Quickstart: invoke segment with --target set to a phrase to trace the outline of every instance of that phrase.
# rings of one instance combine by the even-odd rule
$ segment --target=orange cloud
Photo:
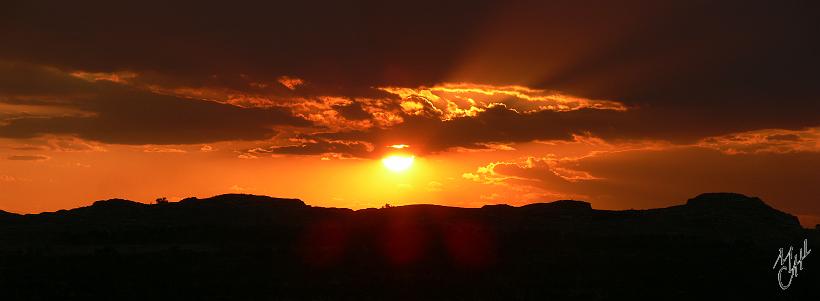
[[[138,76],[136,73],[128,71],[112,72],[93,72],[77,71],[71,73],[72,76],[83,79],[89,81],[108,81],[118,83],[128,83],[132,80]]]
[[[144,148],[143,146],[143,152],[150,153],[186,153],[187,151],[181,149],[168,147],[149,146],[145,146]]]
[[[35,117],[39,118],[46,117],[93,117],[97,115],[93,112],[90,112],[85,110],[54,104],[12,104],[0,102],[0,124],[5,118],[28,117],[28,118]]]
[[[300,85],[304,84],[304,80],[294,77],[284,76],[282,76],[278,78],[278,82],[284,86],[291,90],[295,90]]]
[[[468,83],[445,83],[434,86],[413,88],[403,87],[380,87],[379,89],[398,96],[402,99],[401,106],[404,111],[409,114],[417,115],[428,107],[434,112],[439,112],[443,121],[458,117],[473,116],[495,105],[503,104],[509,108],[524,113],[529,113],[547,110],[554,111],[568,111],[588,108],[608,110],[624,111],[628,108],[619,102],[607,100],[596,100],[573,96],[554,91],[549,91],[513,85],[502,86]]]
[[[820,152],[820,128],[815,127],[801,130],[766,129],[737,133],[714,137],[705,138],[698,142],[697,145],[718,150],[728,154],[755,153],[778,153],[801,152]]]
[[[43,155],[12,155],[7,157],[8,160],[19,161],[42,161],[50,159],[50,157]]]

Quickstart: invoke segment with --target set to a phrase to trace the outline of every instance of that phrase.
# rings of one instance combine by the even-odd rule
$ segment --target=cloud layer
[[[0,73],[9,80],[0,81],[0,102],[18,105],[18,111],[7,111],[8,116],[0,127],[0,136],[8,138],[28,138],[49,134],[75,135],[82,138],[109,143],[128,144],[182,144],[229,140],[258,140],[268,138],[276,134],[273,126],[310,126],[310,122],[294,116],[287,110],[280,108],[245,108],[214,102],[153,93],[106,80],[96,81],[86,81],[55,69],[28,64],[1,62]]]
[[[820,216],[820,208],[807,205],[815,202],[816,196],[820,191],[813,182],[820,177],[820,157],[817,152],[728,154],[712,149],[697,147],[675,147],[655,149],[639,149],[601,152],[576,158],[530,157],[519,160],[491,163],[472,172],[464,174],[464,178],[492,185],[512,185],[535,195],[542,194],[552,197],[561,196],[590,200],[601,208],[621,208],[625,205],[636,208],[653,208],[660,204],[669,206],[677,204],[691,195],[693,191],[731,191],[761,196],[785,210]]]
[[[439,3],[353,1],[342,3],[249,3],[245,5],[170,4],[48,1],[35,3],[17,1],[5,8],[0,25],[2,72],[1,108],[37,113],[33,117],[2,113],[0,136],[25,138],[42,134],[68,134],[111,143],[179,144],[239,139],[262,140],[274,137],[273,125],[319,126],[310,131],[288,131],[284,136],[326,140],[320,144],[331,145],[336,137],[353,137],[343,143],[380,143],[385,135],[410,136],[430,152],[453,147],[472,147],[487,142],[515,142],[540,139],[565,139],[579,133],[629,139],[696,140],[712,136],[761,129],[798,129],[818,125],[818,81],[817,2],[770,3],[691,1],[657,3],[653,1],[601,2],[594,5],[560,1],[525,3],[490,1]],[[304,145],[301,152],[318,152],[322,145]],[[63,109],[57,113],[44,111],[57,106]],[[280,139],[274,146],[290,146]]]

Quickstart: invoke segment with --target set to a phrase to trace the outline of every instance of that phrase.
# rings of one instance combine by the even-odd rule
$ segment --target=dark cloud
[[[69,134],[96,141],[120,144],[185,144],[232,140],[257,140],[269,138],[276,133],[272,127],[276,125],[292,125],[309,126],[308,122],[291,116],[285,109],[246,109],[228,105],[180,98],[135,91],[123,91],[119,93],[100,96],[95,104],[84,104],[99,115],[92,117],[61,117],[13,119],[0,128],[0,136],[11,138],[29,138],[45,134]]]
[[[5,102],[11,102],[15,99],[10,96],[34,96],[40,99],[45,99],[56,96],[73,96],[84,92],[88,92],[93,89],[92,84],[76,78],[69,77],[63,72],[55,68],[46,67],[39,65],[7,61],[0,61],[0,96],[6,97]],[[26,101],[26,103],[42,104],[46,103],[36,99]]]
[[[486,84],[515,84],[589,98],[619,101],[631,108],[628,112],[581,110],[561,113],[543,112],[527,115],[495,108],[475,117],[444,121],[408,115],[405,123],[393,128],[315,136],[378,143],[413,143],[432,152],[455,146],[476,147],[486,141],[526,141],[534,139],[568,139],[571,134],[585,132],[617,139],[653,138],[680,141],[743,130],[771,128],[794,129],[818,125],[820,83],[819,4],[815,1],[643,1],[612,2],[542,1],[511,3],[507,1],[423,2],[344,1],[336,3],[304,1],[270,2],[234,4],[117,2],[13,1],[0,14],[0,59],[55,67],[65,71],[110,72],[135,72],[134,84],[166,87],[225,88],[234,93],[289,98],[322,96],[396,98],[376,87],[391,86],[414,87],[445,82],[472,82]],[[5,93],[47,93],[62,95],[95,91],[88,103],[70,104],[100,115],[92,118],[62,117],[17,119],[0,131],[6,137],[26,137],[43,133],[74,133],[90,139],[119,143],[189,143],[231,139],[260,139],[270,136],[272,124],[302,124],[280,110],[249,110],[91,83],[63,81],[54,68],[41,73],[4,77]],[[335,108],[342,116],[355,120],[369,117],[355,105]],[[275,83],[283,75],[306,80],[293,90]]]
[[[362,157],[370,157],[373,151],[372,146],[367,143],[358,141],[351,142],[331,141],[318,141],[314,142],[310,142],[297,145],[277,147],[273,147],[268,150],[273,153],[280,154],[305,155],[312,155],[333,153],[345,156]]]
[[[49,159],[49,157],[42,155],[14,155],[7,157],[8,160],[25,161],[38,161],[45,160]]]
[[[377,128],[361,131],[330,133],[321,133],[305,137],[312,140],[335,140],[368,141],[375,145],[377,151],[368,155],[374,157],[382,156],[381,147],[397,144],[410,144],[416,153],[432,153],[439,152],[455,147],[461,147],[481,149],[488,143],[528,142],[535,140],[573,140],[575,135],[591,135],[613,141],[646,139],[666,140],[682,144],[690,144],[707,137],[751,130],[761,127],[765,128],[778,126],[773,122],[761,121],[753,123],[736,123],[717,114],[697,114],[693,112],[688,113],[668,114],[663,109],[639,108],[629,111],[585,109],[564,112],[546,111],[531,113],[521,113],[500,105],[488,109],[474,117],[466,117],[443,121],[439,119],[421,116],[404,116],[405,122],[389,128]],[[316,144],[312,149],[323,153]]]
[[[333,106],[333,110],[334,109],[342,116],[347,119],[352,120],[363,120],[368,119],[372,117],[372,115],[364,110],[361,103],[356,102],[350,103],[352,104],[341,106]]]
[[[552,1],[548,4],[511,4],[491,23],[489,31],[477,45],[474,55],[460,76],[478,81],[499,81],[515,79],[535,87],[554,89],[595,99],[614,99],[632,106],[666,107],[670,109],[705,113],[714,111],[736,122],[749,118],[774,120],[787,126],[793,121],[817,119],[818,103],[813,101],[820,90],[816,84],[819,75],[815,72],[820,62],[815,54],[820,44],[815,38],[819,30],[818,3],[809,1],[774,3],[763,1],[639,1],[613,2],[596,5],[574,2]]]
[[[353,91],[365,90],[377,83],[411,85],[436,82],[449,69],[457,54],[471,34],[470,27],[483,19],[484,5],[478,2],[463,3],[413,2],[388,4],[377,1],[325,2],[314,3],[310,1],[262,2],[228,5],[197,3],[138,2],[114,4],[103,0],[69,4],[58,1],[47,1],[42,3],[18,2],[6,7],[0,37],[14,45],[13,49],[4,48],[0,55],[74,69],[101,71],[130,70],[139,72],[156,71],[193,83],[213,75],[232,75],[273,76],[286,75],[306,78],[311,82]],[[441,17],[455,25],[442,32]]]
[[[183,144],[230,140],[255,140],[268,138],[276,133],[272,127],[280,125],[309,126],[309,122],[291,115],[289,111],[281,108],[245,108],[213,102],[157,94],[106,81],[88,82],[50,69],[34,66],[24,67],[4,65],[0,70],[2,77],[14,77],[18,71],[23,70],[29,86],[38,88],[20,88],[8,82],[0,82],[0,93],[19,103],[27,103],[32,96],[36,104],[42,105],[38,99],[42,94],[52,94],[55,100],[48,103],[89,112],[93,116],[35,116],[6,120],[4,125],[0,126],[0,136],[8,138],[29,138],[47,134],[64,134],[75,135],[85,139],[117,144]]]
[[[774,141],[799,141],[801,140],[800,136],[799,136],[795,134],[774,134],[776,135],[771,135],[766,137],[767,140]]]
[[[374,86],[392,85],[413,86],[448,81],[527,84],[605,99],[621,99],[637,103],[652,102],[658,99],[710,102],[714,94],[741,96],[728,101],[740,102],[747,96],[776,97],[782,94],[802,94],[817,89],[811,84],[816,67],[817,2],[807,1],[780,3],[753,1],[632,1],[580,3],[574,1],[524,2],[491,1],[413,2],[348,1],[336,3],[301,1],[248,3],[228,6],[193,3],[88,1],[80,3],[19,1],[6,7],[0,36],[9,46],[0,50],[2,56],[76,69],[100,71],[132,70],[138,72],[153,71],[193,83],[214,76],[236,76],[240,74],[267,76],[292,75],[329,87],[363,91]]]

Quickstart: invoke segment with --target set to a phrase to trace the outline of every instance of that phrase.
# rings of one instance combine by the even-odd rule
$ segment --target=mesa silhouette
[[[49,299],[117,300],[192,299],[202,300],[285,299],[566,299],[589,300],[631,298],[645,299],[738,298],[786,299],[818,296],[816,285],[820,268],[811,254],[804,262],[804,268],[786,292],[780,289],[772,266],[780,248],[800,247],[804,238],[812,249],[817,248],[818,230],[802,229],[796,217],[770,207],[760,199],[732,193],[706,193],[689,200],[683,205],[657,209],[613,211],[593,209],[588,202],[565,200],[521,206],[489,205],[479,208],[462,208],[433,205],[414,205],[356,210],[307,206],[300,200],[251,195],[227,194],[204,199],[190,198],[177,202],[146,204],[120,199],[98,201],[87,207],[39,214],[19,215],[0,211],[0,288],[8,300]]]

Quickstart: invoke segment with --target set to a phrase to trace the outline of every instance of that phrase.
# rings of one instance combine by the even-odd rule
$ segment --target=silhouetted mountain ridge
[[[14,218],[20,216],[17,214],[11,213],[6,211],[0,210],[0,220],[7,218]]]
[[[554,202],[544,203],[534,203],[521,206],[520,208],[527,210],[538,211],[561,213],[580,213],[578,214],[588,213],[593,211],[591,204],[589,202],[572,200],[559,200]]]
[[[806,237],[812,249],[820,249],[818,231],[803,229],[794,216],[772,208],[758,198],[730,193],[705,193],[672,207],[641,210],[597,210],[588,202],[569,200],[523,205],[486,205],[476,209],[423,204],[357,210],[308,206],[300,200],[241,194],[226,194],[208,198],[146,204],[120,199],[101,200],[85,207],[54,212],[20,215],[0,212],[0,288],[13,299],[51,300],[71,295],[77,299],[124,300],[187,299],[422,299],[569,299],[587,300],[636,298],[673,299],[708,299],[733,298],[776,299],[783,294],[770,267],[779,249],[788,244],[799,246]],[[811,285],[820,271],[807,264],[787,296],[817,296]]]
[[[140,207],[146,205],[146,204],[128,200],[122,199],[109,199],[107,200],[102,200],[96,201],[89,207],[98,208],[131,208]]]
[[[602,216],[623,217],[629,219],[638,217],[644,220],[684,226],[699,222],[701,226],[714,226],[718,224],[725,226],[750,224],[755,227],[767,226],[785,230],[799,228],[799,220],[794,216],[777,210],[764,203],[761,199],[734,193],[704,193],[687,201],[685,205],[654,209],[614,211],[593,209],[589,202],[570,200],[561,200],[545,203],[534,203],[516,207],[503,204],[495,205],[486,205],[480,208],[464,208],[425,204],[396,206],[388,208],[405,212],[460,211],[512,212],[544,217],[557,216]],[[96,201],[90,206],[44,213],[23,215],[27,219],[35,219],[56,216],[67,218],[78,216],[108,220],[115,220],[119,217],[143,218],[155,221],[159,218],[177,215],[182,219],[207,219],[210,215],[216,222],[224,215],[231,215],[235,217],[252,216],[286,212],[292,214],[310,211],[332,211],[355,212],[349,209],[313,207],[298,199],[276,198],[267,196],[244,194],[225,194],[202,199],[193,197],[174,202],[155,204],[148,204],[122,199],[113,199]],[[20,215],[0,211],[0,217],[11,217]],[[237,221],[228,219],[225,223],[232,223]],[[361,213],[372,209],[354,211]],[[193,216],[185,216],[188,212]]]
[[[266,205],[275,206],[302,207],[307,206],[304,202],[298,199],[280,198],[276,198],[267,196],[247,194],[223,194],[208,198],[200,199],[194,197],[183,199],[178,203],[183,204],[213,206],[225,206],[227,205],[242,206]]]

